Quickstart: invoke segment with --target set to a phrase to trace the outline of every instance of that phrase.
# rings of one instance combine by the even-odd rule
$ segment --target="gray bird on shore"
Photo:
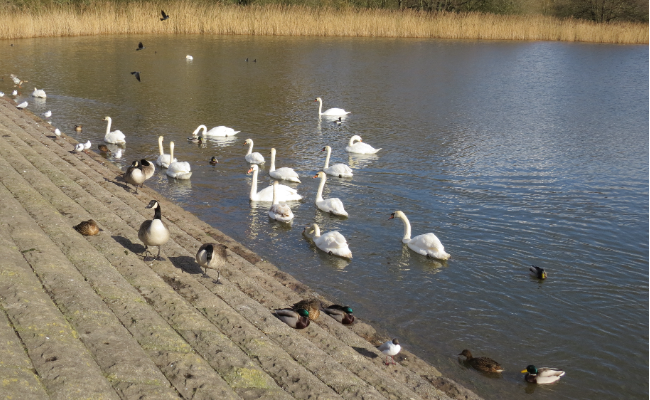
[[[140,72],[139,71],[135,71],[130,73],[135,76],[138,81],[141,82]]]

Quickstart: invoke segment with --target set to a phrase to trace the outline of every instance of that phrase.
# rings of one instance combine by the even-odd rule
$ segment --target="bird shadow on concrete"
[[[372,359],[373,359],[378,357],[379,356],[375,353],[367,349],[359,347],[351,347],[361,355]]]
[[[142,254],[145,250],[145,246],[139,243],[135,243],[125,237],[116,235],[117,236],[112,236],[113,239],[120,244],[126,249],[136,254]]]
[[[177,268],[181,269],[184,272],[191,274],[203,274],[203,271],[194,258],[189,256],[178,256],[176,257],[168,257],[169,261]]]

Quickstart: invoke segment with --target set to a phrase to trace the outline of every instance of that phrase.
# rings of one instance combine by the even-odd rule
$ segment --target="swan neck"
[[[403,214],[398,217],[403,221],[404,227],[404,232],[403,241],[410,241],[411,237],[411,226],[409,221],[407,217]]]
[[[356,138],[355,136],[354,136],[350,138],[349,142],[349,146],[353,146],[354,143]]]
[[[161,136],[159,136],[158,143],[159,147],[159,151],[161,156],[164,155],[163,144],[163,137]]]
[[[169,164],[171,164],[172,163],[174,159],[173,154],[174,156],[174,142],[170,142],[170,159]]]
[[[250,194],[250,198],[252,201],[257,194],[257,183],[258,169],[254,167],[253,172],[251,186]]]
[[[320,229],[318,225],[317,224],[313,224],[312,227],[314,231],[313,237],[316,238],[320,237],[321,236],[320,231]]]
[[[321,201],[323,201],[322,193],[326,182],[326,174],[324,173],[320,173],[322,174],[319,174],[321,179],[317,193],[316,198],[316,202]]]
[[[326,149],[327,155],[326,153],[326,158],[325,162],[324,169],[327,169],[329,166],[330,157],[331,153],[331,148],[328,146]]]
[[[274,181],[273,186],[273,197],[272,204],[274,205],[279,204],[277,198],[277,189],[278,185],[277,181]]]
[[[275,149],[272,149],[271,152],[271,162],[269,170],[269,172],[275,171],[275,157],[276,153]]]
[[[247,155],[252,153],[253,145],[253,141],[249,139],[248,142],[249,140],[249,146],[248,150]]]
[[[106,117],[107,121],[106,133],[107,135],[110,131],[111,126],[112,122],[112,119],[110,117]]]
[[[319,103],[319,115],[322,115],[322,101],[319,97],[318,101]]]

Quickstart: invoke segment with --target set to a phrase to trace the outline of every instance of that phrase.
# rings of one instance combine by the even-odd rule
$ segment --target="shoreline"
[[[0,336],[11,355],[0,369],[0,376],[16,378],[2,389],[21,398],[43,398],[79,394],[95,398],[136,398],[144,393],[167,399],[190,390],[205,398],[218,393],[221,398],[304,398],[310,396],[383,398],[480,399],[477,395],[444,376],[437,369],[404,349],[396,358],[398,366],[386,367],[375,346],[387,339],[364,321],[347,327],[323,315],[305,330],[291,330],[273,318],[269,311],[308,297],[324,298],[272,264],[146,186],[137,195],[126,189],[118,178],[123,172],[98,154],[72,153],[75,141],[69,137],[53,139],[53,127],[28,111],[18,111],[11,100],[3,98],[0,102],[0,163],[6,170],[0,178],[0,197],[5,205],[1,211],[0,238],[3,257],[11,261],[0,266],[4,284],[0,285]],[[136,254],[142,250],[136,231],[141,220],[152,217],[144,207],[152,197],[161,202],[164,221],[170,228],[173,240],[162,250],[167,261],[146,262]],[[192,255],[198,244],[208,240],[217,241],[229,247],[229,263],[221,270],[222,284],[201,276]],[[83,237],[71,227],[89,216],[98,221],[103,231],[97,236]]]
[[[407,10],[403,11],[380,9],[321,9],[302,6],[229,6],[217,4],[192,3],[184,0],[179,2],[149,3],[145,2],[123,3],[102,2],[84,6],[52,5],[37,9],[13,9],[8,6],[0,9],[0,39],[10,39],[121,34],[203,34],[226,35],[303,36],[362,37],[497,40],[554,41],[624,44],[649,44],[649,24],[625,22],[602,24],[584,20],[555,18],[538,15],[501,15],[474,13],[432,13]],[[159,21],[161,7],[171,17],[165,21]]]

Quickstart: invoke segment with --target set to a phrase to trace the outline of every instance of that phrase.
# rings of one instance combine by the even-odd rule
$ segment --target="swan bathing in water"
[[[390,215],[389,219],[398,218],[402,220],[404,225],[404,235],[402,241],[404,243],[412,250],[419,254],[442,260],[446,260],[450,258],[449,254],[445,252],[444,247],[435,234],[429,233],[424,234],[411,238],[411,226],[409,221],[405,214],[401,211],[396,211]]]
[[[252,201],[269,202],[273,202],[273,186],[270,186],[257,193],[257,179],[259,166],[254,163],[248,171],[248,173],[253,173],[251,186],[249,199]],[[279,184],[277,186],[277,201],[293,201],[302,199],[302,196],[299,195],[296,190],[285,185]]]
[[[358,135],[354,135],[349,139],[349,144],[346,148],[346,152],[347,151],[351,153],[364,154],[375,154],[382,149],[376,149],[371,146],[367,144],[362,142],[362,138]]]
[[[236,131],[232,128],[231,128],[224,126],[218,126],[211,129],[206,132],[204,132],[204,136],[225,137],[231,136],[235,135],[241,131]]]
[[[111,144],[125,144],[125,136],[120,130],[116,130],[110,133],[110,129],[112,124],[112,119],[107,116],[103,119],[108,122],[107,123],[106,133],[104,139],[105,142]]]
[[[163,145],[163,140],[164,140],[163,136],[159,136],[158,140],[159,148],[159,154],[160,154],[156,162],[157,165],[163,168],[168,168],[169,164],[170,164],[177,161],[176,159],[172,159],[170,154],[164,154]]]
[[[335,255],[341,257],[350,259],[352,258],[352,254],[349,248],[346,240],[343,235],[336,231],[331,231],[321,235],[319,226],[315,223],[313,223],[303,230],[303,234],[309,239],[321,250],[331,255]]]
[[[291,168],[286,167],[282,167],[276,170],[275,163],[276,149],[272,147],[271,152],[271,163],[269,171],[269,175],[274,178],[280,180],[287,180],[293,182],[300,183],[299,177],[297,173]]]
[[[322,194],[325,184],[327,178],[325,173],[321,171],[316,175],[313,177],[321,179],[317,193],[315,203],[320,210],[336,215],[348,217],[348,214],[345,210],[343,204],[341,200],[337,198],[333,198],[323,199]]]
[[[174,161],[167,167],[166,174],[171,177],[177,179],[189,179],[192,174],[190,165],[188,162],[184,162]],[[174,143],[172,140],[170,143],[170,158],[173,159],[174,149]]]
[[[326,146],[321,150],[327,152],[325,163],[323,170],[326,174],[334,176],[343,177],[353,177],[353,172],[351,168],[344,164],[339,163],[334,165],[330,167],[329,164],[331,152],[331,146]]]
[[[322,112],[322,99],[319,97],[314,100],[318,102],[319,102],[319,115],[326,116],[334,116],[332,117],[344,116],[350,113],[352,113],[340,108],[332,108],[325,110],[327,111]]]

